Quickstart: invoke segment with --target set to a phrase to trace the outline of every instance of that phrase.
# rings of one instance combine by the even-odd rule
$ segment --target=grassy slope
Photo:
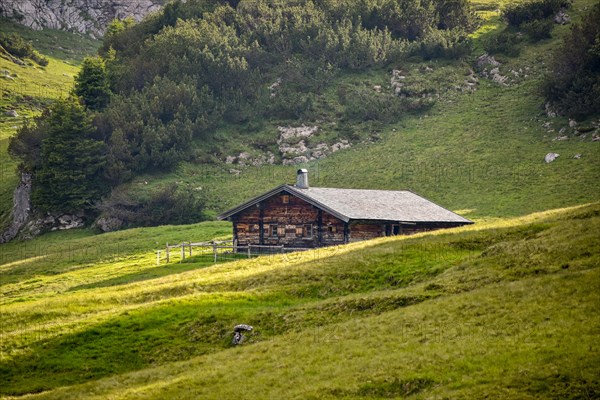
[[[587,207],[543,213],[528,217],[493,221],[458,230],[405,238],[390,238],[301,254],[271,257],[212,266],[209,260],[197,258],[187,263],[156,267],[154,251],[167,242],[225,237],[230,231],[226,222],[132,230],[97,236],[88,231],[56,232],[28,242],[0,246],[1,300],[0,396],[46,391],[35,398],[223,398],[229,396],[267,398],[377,398],[409,396],[416,398],[590,398],[599,397],[599,258],[600,204]],[[503,89],[486,82],[474,95],[457,95],[438,105],[424,118],[415,117],[384,129],[381,142],[342,152],[311,166],[314,184],[352,187],[411,188],[451,208],[474,209],[470,216],[482,217],[512,215],[599,199],[598,144],[572,137],[563,143],[550,140],[557,135],[542,129],[541,99],[536,95],[537,77]],[[295,167],[266,167],[246,170],[237,179],[220,169],[185,165],[172,175],[143,177],[132,185],[151,188],[169,179],[204,187],[211,197],[213,209],[220,210],[269,187],[293,179]],[[526,48],[522,56],[506,63],[544,69],[540,61],[556,42],[550,41]],[[243,322],[256,326],[247,346],[230,348],[231,326]],[[562,154],[556,162],[547,165],[540,161],[549,150]],[[11,189],[5,169],[1,187],[8,203]],[[480,6],[493,10],[497,3],[480,0]],[[369,75],[386,83],[386,71]],[[567,121],[551,120],[557,132]],[[498,21],[492,20],[481,32],[494,28]],[[464,73],[462,64],[448,73]],[[581,160],[570,159],[575,152],[584,154]],[[54,78],[66,79],[58,69]],[[576,1],[577,8],[592,2]],[[566,28],[554,30],[558,37]]]
[[[0,228],[6,224],[12,205],[12,194],[18,180],[15,173],[16,163],[7,154],[8,138],[27,120],[38,114],[43,107],[53,100],[68,95],[73,84],[73,78],[77,73],[79,64],[85,56],[95,54],[99,42],[82,36],[56,30],[35,31],[1,18],[0,23],[0,32],[7,33],[17,33],[27,40],[31,41],[36,49],[50,60],[49,66],[41,67],[36,64],[24,66],[20,66],[4,58],[0,58],[0,70],[7,70],[15,80],[6,79],[0,76]],[[9,117],[4,113],[8,110],[16,110],[20,117]]]
[[[211,266],[201,259],[188,264],[171,264],[157,275],[151,239],[221,236],[227,224],[202,223],[181,234],[172,227],[140,229],[126,238],[119,233],[101,235],[102,243],[132,244],[131,254],[114,259],[101,252],[88,254],[89,267],[66,252],[50,252],[53,262],[28,254],[22,263],[3,263],[3,273],[25,274],[20,280],[2,285],[3,332],[1,373],[3,395],[45,391],[39,398],[223,398],[242,393],[243,397],[278,398],[287,394],[293,398],[385,397],[415,394],[415,398],[447,397],[540,398],[599,395],[600,354],[597,345],[600,333],[598,309],[600,273],[600,203],[412,237],[389,238],[293,255],[267,257]],[[256,326],[246,346],[230,349],[231,327],[242,322]],[[67,248],[84,248],[91,238],[61,233],[60,243]],[[36,239],[41,246],[52,236]]]
[[[371,144],[358,144],[354,148],[336,153],[325,159],[308,164],[314,186],[402,189],[409,188],[453,210],[472,210],[470,217],[493,217],[515,215],[598,200],[600,191],[600,142],[591,142],[591,136],[574,136],[565,118],[548,118],[543,109],[544,102],[538,91],[550,52],[569,29],[568,25],[554,27],[554,38],[536,43],[524,43],[521,55],[516,58],[496,56],[503,64],[500,72],[513,78],[510,86],[504,87],[482,78],[477,91],[473,94],[451,91],[424,115],[404,118],[399,124],[378,128],[382,140]],[[278,166],[246,167],[237,177],[228,171],[237,165],[219,166],[184,164],[175,173],[144,176],[132,183],[134,190],[154,190],[155,186],[174,181],[203,189],[213,210],[220,212],[283,182],[294,182],[296,166],[288,167]],[[486,22],[474,36],[475,47],[474,56],[483,54],[482,39],[505,27],[494,10],[506,2],[479,1],[477,7],[485,10]],[[442,76],[457,76],[460,83],[470,67],[468,63],[434,62],[427,63],[435,71],[426,76],[438,85],[447,85]],[[338,84],[364,79],[367,85],[388,85],[390,71],[384,70],[358,76],[345,75],[338,78]],[[593,2],[586,0],[578,0],[569,12],[576,21]],[[221,134],[231,136],[238,135],[241,143],[264,140],[241,132],[233,132],[230,127]],[[544,156],[550,152],[560,153],[560,159],[550,164],[544,164]],[[424,64],[406,64],[390,66],[413,72]],[[561,128],[565,128],[569,140],[555,142]],[[237,144],[230,149],[230,154],[238,154],[242,149]],[[335,84],[325,96],[335,96]],[[368,129],[367,125],[359,124],[355,130]],[[510,71],[521,69],[517,79]],[[214,147],[226,147],[221,140]],[[581,159],[573,159],[575,154],[582,154]],[[542,127],[545,122],[551,123],[550,128]]]

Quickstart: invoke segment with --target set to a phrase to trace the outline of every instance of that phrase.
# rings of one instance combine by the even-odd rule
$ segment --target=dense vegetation
[[[47,66],[49,62],[47,58],[41,55],[31,44],[18,34],[14,33],[8,35],[0,32],[0,49],[3,53],[6,52],[10,55],[20,59],[21,58],[29,58],[41,66]]]
[[[544,92],[547,99],[561,112],[573,118],[584,118],[590,115],[600,113],[600,4],[596,4],[584,17],[582,22],[573,26],[561,45],[554,53],[550,73],[545,84]]]
[[[193,140],[210,141],[210,134],[222,123],[245,125],[268,118],[309,121],[318,118],[313,105],[339,71],[361,71],[399,61],[407,57],[462,57],[470,51],[467,35],[476,25],[467,0],[406,2],[357,0],[352,2],[320,2],[282,3],[242,1],[237,4],[210,4],[203,1],[173,2],[161,12],[136,25],[130,20],[116,21],[109,27],[100,57],[85,59],[73,90],[93,117],[94,135],[106,145],[106,156],[95,170],[96,178],[115,186],[143,172],[169,169],[193,155]],[[405,113],[429,107],[432,100],[421,95],[396,97],[389,94],[375,94],[360,88],[349,88],[347,95],[340,95],[339,102],[346,120],[379,120],[385,122],[396,120]],[[33,203],[40,209],[54,209],[49,199],[58,196],[55,202],[68,204],[59,192],[40,194],[46,186],[37,181],[43,177],[33,168],[34,185],[40,190]],[[89,209],[100,193],[75,184],[72,191],[88,193],[85,208]],[[53,165],[57,170],[71,166],[64,160]],[[44,131],[47,124],[43,116],[36,131]],[[18,136],[27,136],[34,128],[25,128]],[[269,84],[278,81],[276,90],[269,90]],[[21,144],[28,141],[16,138]]]

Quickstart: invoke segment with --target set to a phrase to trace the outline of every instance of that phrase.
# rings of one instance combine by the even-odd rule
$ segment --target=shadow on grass
[[[0,395],[20,395],[54,389],[58,387],[82,383],[116,374],[120,374],[171,361],[184,360],[230,347],[232,329],[234,325],[265,308],[276,309],[280,307],[277,299],[264,299],[256,303],[256,297],[242,295],[224,300],[220,294],[210,298],[203,298],[201,304],[198,300],[173,302],[137,311],[126,311],[105,322],[86,327],[80,331],[47,339],[43,337],[49,334],[45,327],[24,333],[21,339],[31,343],[25,354],[0,361]]]
[[[147,269],[139,272],[123,275],[113,278],[97,282],[75,286],[67,291],[73,291],[116,286],[159,278],[166,276],[197,269],[206,268],[218,264],[234,261],[244,257],[242,256],[236,257],[232,255],[230,258],[224,259],[221,258],[215,263],[212,255],[191,257],[182,263],[172,263],[165,265]]]

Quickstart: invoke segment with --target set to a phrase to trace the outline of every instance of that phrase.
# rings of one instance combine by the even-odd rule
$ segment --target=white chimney
[[[302,189],[307,189],[309,188],[308,177],[308,170],[306,169],[299,169],[297,172],[297,176],[296,187]]]

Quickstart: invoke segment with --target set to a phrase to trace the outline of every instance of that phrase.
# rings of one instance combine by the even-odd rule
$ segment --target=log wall
[[[234,238],[240,246],[251,244],[256,245],[279,246],[306,248],[341,244],[371,239],[394,234],[394,226],[399,224],[392,221],[352,221],[348,224],[334,216],[292,195],[282,192],[242,211],[232,217]],[[430,222],[411,225],[403,224],[396,230],[398,234],[411,234],[419,232],[459,226],[464,224],[456,223]]]

